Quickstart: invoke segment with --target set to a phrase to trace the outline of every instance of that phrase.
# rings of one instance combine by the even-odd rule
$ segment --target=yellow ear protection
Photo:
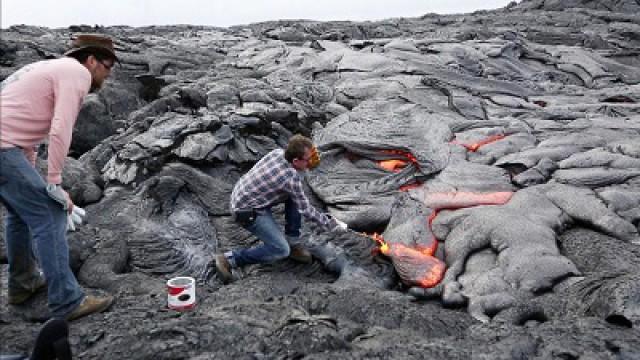
[[[320,162],[320,156],[318,151],[316,147],[314,145],[311,150],[311,156],[309,160],[308,166],[311,170],[312,169],[318,166]]]

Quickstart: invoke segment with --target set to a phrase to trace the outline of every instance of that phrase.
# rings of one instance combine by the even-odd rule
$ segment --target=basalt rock
[[[62,30],[17,25],[4,30],[0,53],[0,80],[29,62],[60,56],[74,31],[103,32],[113,37],[121,61],[101,92],[86,98],[76,128],[62,183],[74,200],[88,211],[87,222],[69,237],[72,269],[88,292],[112,292],[117,300],[110,310],[71,323],[71,341],[77,358],[232,358],[489,358],[637,358],[640,303],[638,282],[640,207],[640,10],[636,1],[568,1],[528,0],[495,10],[453,15],[420,14],[416,17],[366,22],[273,21],[228,28],[193,26],[108,27],[74,26]],[[265,153],[284,146],[295,132],[312,137],[322,153],[320,166],[304,175],[312,204],[351,225],[349,232],[320,232],[305,223],[301,237],[315,258],[308,266],[286,259],[273,264],[249,266],[235,272],[235,282],[225,286],[212,274],[213,253],[254,245],[259,240],[232,221],[228,207],[232,185]],[[21,307],[6,306],[6,276],[1,276],[0,305],[1,352],[29,352],[34,335],[46,313],[46,296],[42,292]],[[438,285],[424,288],[406,280],[407,268],[380,246],[386,244],[419,252],[428,250],[446,267]],[[167,310],[165,280],[179,275],[197,278],[196,310],[183,313]],[[7,273],[6,245],[0,246],[0,271]],[[283,222],[282,205],[274,208],[277,221]]]

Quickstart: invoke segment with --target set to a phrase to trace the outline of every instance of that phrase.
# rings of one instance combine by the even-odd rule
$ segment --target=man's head
[[[312,156],[314,146],[311,140],[303,135],[297,134],[290,139],[284,155],[286,160],[290,162],[295,169],[300,171],[308,169]]]
[[[100,34],[79,34],[73,38],[70,49],[63,55],[75,58],[89,70],[92,76],[91,91],[96,91],[101,87],[104,81],[111,73],[111,69],[118,60],[114,48],[112,40],[108,37]]]

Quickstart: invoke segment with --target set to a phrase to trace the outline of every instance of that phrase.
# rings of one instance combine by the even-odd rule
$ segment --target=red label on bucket
[[[183,287],[173,287],[169,286],[168,289],[169,294],[174,296],[179,294],[185,290],[185,288]]]

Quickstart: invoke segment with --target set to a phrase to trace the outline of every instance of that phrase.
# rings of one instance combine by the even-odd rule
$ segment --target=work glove
[[[47,195],[54,200],[62,205],[63,209],[68,211],[70,205],[70,201],[68,195],[64,189],[58,184],[47,184],[46,189]]]
[[[337,225],[332,231],[345,232],[348,230],[348,226],[346,223],[339,220],[335,218],[333,218]]]
[[[67,230],[68,231],[75,231],[77,226],[81,225],[86,216],[86,213],[84,209],[78,206],[73,205],[72,212],[68,215]]]

